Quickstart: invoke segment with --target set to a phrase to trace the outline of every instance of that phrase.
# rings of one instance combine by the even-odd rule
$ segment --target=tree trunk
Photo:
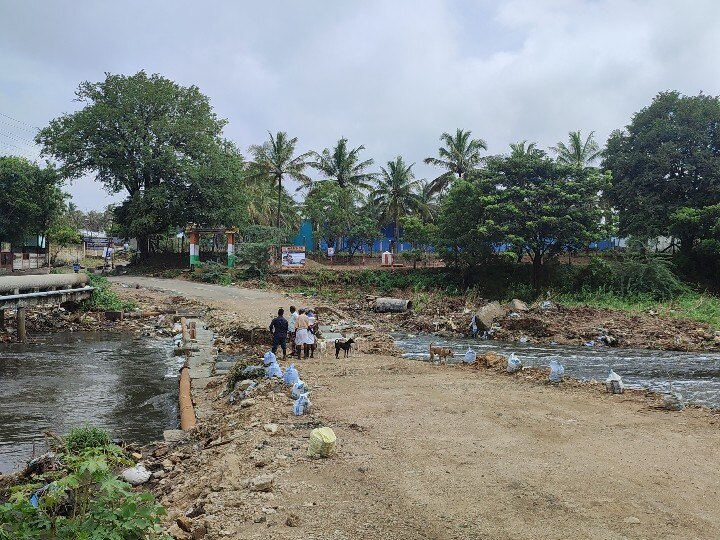
[[[278,256],[277,259],[282,263],[282,253],[280,233],[281,209],[281,201],[282,183],[282,179],[278,177],[278,198],[277,215],[276,224],[278,237],[278,241],[277,252]]]
[[[532,261],[532,284],[535,292],[537,295],[540,291],[540,275],[542,267],[542,255],[537,253],[531,255]]]
[[[398,248],[399,234],[398,212],[396,210],[395,214],[394,233],[394,237],[395,253],[397,256],[397,254],[399,250]]]
[[[149,254],[149,235],[145,234],[141,235],[138,235],[136,239],[137,241],[137,251],[139,260],[144,260],[148,258]]]

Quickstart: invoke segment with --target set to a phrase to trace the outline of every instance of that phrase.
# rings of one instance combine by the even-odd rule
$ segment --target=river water
[[[597,346],[593,347],[578,347],[506,342],[468,338],[448,339],[426,334],[415,335],[407,334],[394,334],[396,344],[405,351],[404,357],[429,361],[428,347],[431,342],[454,350],[456,356],[450,361],[459,362],[470,347],[477,353],[491,351],[506,355],[514,352],[525,366],[547,367],[551,359],[555,359],[565,366],[565,376],[585,380],[593,379],[604,381],[611,368],[622,377],[627,387],[646,389],[661,392],[668,392],[672,383],[672,390],[681,393],[687,402],[720,409],[720,353],[691,353],[667,351],[627,349]]]
[[[86,332],[34,335],[31,344],[0,344],[0,472],[7,473],[15,470],[33,455],[43,453],[43,431],[50,430],[63,435],[74,427],[87,424],[108,429],[112,436],[131,442],[145,443],[162,438],[162,430],[177,427],[177,371],[184,359],[172,357],[172,342],[121,334]]]

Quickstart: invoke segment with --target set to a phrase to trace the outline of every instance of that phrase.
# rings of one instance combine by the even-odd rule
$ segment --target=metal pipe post
[[[18,307],[16,312],[17,326],[17,338],[19,342],[25,342],[27,338],[26,333],[26,307]]]

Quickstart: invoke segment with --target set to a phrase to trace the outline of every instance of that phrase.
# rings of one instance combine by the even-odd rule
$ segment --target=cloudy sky
[[[353,147],[363,144],[378,166],[400,154],[415,165],[418,178],[433,178],[438,172],[421,161],[437,152],[440,134],[460,127],[487,141],[489,154],[505,152],[512,141],[529,140],[543,149],[565,139],[570,130],[594,131],[602,144],[613,129],[622,127],[660,91],[674,89],[686,94],[720,94],[720,2],[714,0],[364,0],[200,1],[0,0],[0,154],[38,155],[32,146],[33,130],[65,112],[76,110],[74,91],[81,80],[102,81],[105,72],[129,74],[142,70],[163,75],[184,85],[197,85],[210,99],[218,114],[230,121],[224,133],[242,149],[265,140],[268,131],[282,130],[299,138],[300,150],[321,150],[345,135]],[[113,201],[91,177],[74,182],[68,189],[81,209],[101,208]]]

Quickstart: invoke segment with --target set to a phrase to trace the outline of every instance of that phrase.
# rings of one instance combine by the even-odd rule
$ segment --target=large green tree
[[[609,184],[609,176],[595,169],[563,164],[548,158],[543,151],[521,154],[514,153],[509,156],[499,156],[489,159],[483,172],[481,185],[492,192],[492,197],[486,204],[487,223],[501,233],[504,241],[512,244],[517,251],[527,253],[533,264],[532,280],[535,288],[539,289],[542,264],[546,258],[568,249],[579,249],[598,237],[601,226],[602,210],[600,206],[600,194]]]
[[[45,236],[53,220],[64,210],[66,194],[61,191],[62,178],[54,166],[48,164],[42,167],[21,157],[3,156],[0,160],[0,240],[12,243],[21,243],[33,235]]]
[[[458,128],[455,134],[443,133],[439,139],[445,144],[438,149],[438,157],[428,157],[423,161],[427,164],[431,164],[447,171],[432,181],[430,189],[432,193],[442,193],[455,178],[463,179],[479,167],[483,159],[480,151],[488,149],[485,141],[481,139],[471,139],[471,130],[463,130]]]
[[[419,193],[421,185],[415,178],[412,170],[413,164],[407,165],[399,155],[394,161],[389,161],[386,167],[381,167],[381,172],[375,188],[371,194],[372,203],[378,210],[383,225],[392,223],[394,227],[394,244],[397,251],[399,236],[400,218],[412,213],[426,213],[424,207],[422,199]]]
[[[213,111],[208,98],[194,86],[184,87],[159,75],[148,75],[143,71],[131,76],[107,74],[104,82],[82,82],[76,92],[77,100],[85,105],[81,110],[55,119],[37,135],[36,140],[43,148],[43,154],[53,156],[61,162],[60,173],[69,179],[92,173],[112,193],[126,192],[127,198],[117,212],[121,228],[137,237],[141,256],[147,255],[149,234],[164,232],[168,227],[189,222],[201,222],[197,215],[207,210],[206,205],[223,199],[224,193],[218,194],[212,179],[201,175],[218,169],[211,161],[223,157],[221,135],[225,121],[218,118]],[[208,200],[199,198],[199,192],[214,195]]]
[[[441,201],[436,230],[435,246],[440,256],[448,265],[458,268],[467,279],[477,272],[478,267],[489,262],[493,255],[493,245],[502,241],[502,231],[492,220],[489,211],[497,201],[497,195],[490,186],[486,186],[482,181],[469,181],[459,178],[453,184]]]
[[[297,143],[297,138],[289,138],[286,132],[279,132],[274,135],[269,131],[270,139],[261,145],[252,145],[249,150],[253,160],[250,166],[250,174],[271,179],[277,186],[277,205],[276,226],[279,230],[281,223],[281,208],[283,189],[283,180],[287,177],[298,181],[302,187],[309,187],[312,181],[304,172],[308,165],[308,160],[313,153],[309,152],[295,156],[295,150]]]
[[[310,166],[318,170],[328,179],[333,180],[342,188],[346,188],[358,192],[369,188],[372,181],[376,175],[367,171],[374,163],[373,159],[360,160],[360,152],[366,148],[362,145],[353,149],[349,149],[347,139],[342,137],[332,149],[326,148],[321,153],[313,152],[314,161],[310,162]]]
[[[669,234],[670,216],[679,209],[685,207],[698,209],[720,203],[720,98],[705,95],[685,96],[675,91],[659,93],[649,105],[634,115],[631,122],[625,129],[613,132],[607,144],[603,166],[612,171],[613,185],[609,193],[610,200],[619,212],[619,233],[642,238],[649,238]]]

